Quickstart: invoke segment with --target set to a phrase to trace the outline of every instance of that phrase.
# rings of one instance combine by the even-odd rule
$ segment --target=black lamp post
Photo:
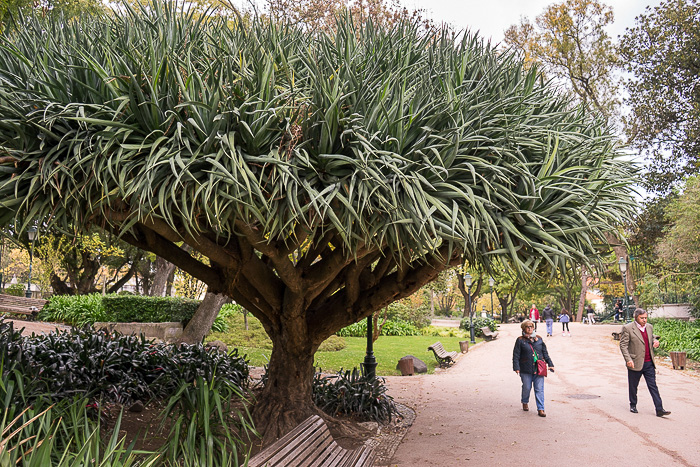
[[[623,283],[624,287],[624,317],[626,323],[628,320],[628,306],[627,295],[626,275],[627,267],[628,263],[625,257],[621,257],[618,262],[620,270],[622,274]]]
[[[467,287],[468,291],[467,295],[469,315],[470,317],[470,343],[475,345],[475,337],[473,321],[473,315],[471,303],[471,292],[470,292],[472,284],[472,277],[468,272],[464,276],[464,282]]]
[[[366,354],[363,365],[365,375],[371,378],[375,378],[376,372],[377,362],[373,352],[373,324],[372,315],[367,317],[367,339]]]
[[[493,277],[489,277],[490,292],[491,304],[491,319],[494,319],[493,302],[493,288],[495,283],[495,279],[494,281]]]
[[[33,258],[34,242],[36,238],[37,229],[34,227],[30,227],[27,232],[29,241],[31,242],[30,254],[29,269],[27,287],[25,295],[26,298],[32,298],[31,285],[32,264]]]

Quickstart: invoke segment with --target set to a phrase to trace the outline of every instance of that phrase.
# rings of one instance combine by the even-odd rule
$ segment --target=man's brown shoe
[[[538,416],[542,417],[546,417],[546,414],[544,410],[538,410]]]
[[[522,405],[523,411],[529,411],[529,409],[528,404],[523,403]]]

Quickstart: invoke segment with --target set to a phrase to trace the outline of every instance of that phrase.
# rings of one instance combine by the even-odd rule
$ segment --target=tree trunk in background
[[[201,342],[210,331],[213,323],[223,304],[227,303],[231,300],[222,294],[217,294],[207,293],[192,318],[184,329],[180,342],[192,344]]]
[[[166,285],[165,296],[172,296],[173,294],[173,290],[172,292],[174,282],[175,274],[175,268],[168,277]]]
[[[585,304],[585,300],[587,292],[587,280],[588,278],[586,266],[582,264],[581,277],[581,294],[579,300],[578,308],[576,316],[576,321],[581,322]]]
[[[170,276],[174,273],[176,266],[158,255],[155,264],[155,272],[150,290],[150,296],[165,296],[167,282]]]

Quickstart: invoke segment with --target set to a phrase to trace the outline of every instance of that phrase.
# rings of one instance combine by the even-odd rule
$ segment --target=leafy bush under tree
[[[473,324],[475,331],[475,336],[479,337],[483,336],[483,332],[481,330],[482,327],[488,327],[492,331],[497,331],[498,327],[498,323],[494,320],[490,318],[486,317],[473,317]],[[463,318],[460,322],[460,328],[470,332],[470,320],[467,316],[467,318]]]
[[[229,354],[225,354],[199,344],[193,345],[182,344],[178,346],[154,343],[143,338],[99,331],[73,329],[66,332],[61,331],[45,335],[22,337],[12,324],[0,320],[0,358],[6,362],[12,362],[32,381],[37,395],[47,393],[56,399],[66,398],[78,394],[93,398],[123,402],[139,399],[144,400],[173,394],[182,382],[192,382],[199,376],[208,381],[217,375],[242,388],[246,386],[249,370],[245,358],[239,357],[236,350]]]

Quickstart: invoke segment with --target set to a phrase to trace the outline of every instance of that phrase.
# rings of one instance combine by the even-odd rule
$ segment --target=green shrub
[[[469,337],[469,331],[465,331],[458,328],[448,327],[441,327],[429,326],[421,329],[421,335],[427,336],[446,337],[456,337],[465,339]]]
[[[246,408],[248,404],[238,387],[221,378],[215,377],[210,382],[198,377],[194,382],[183,382],[168,402],[160,416],[162,429],[166,422],[171,426],[167,442],[164,448],[167,459],[196,459],[196,465],[226,466],[232,464],[246,448],[246,441],[258,436],[255,431],[251,415]]]
[[[343,350],[347,346],[346,342],[344,338],[336,335],[332,335],[322,343],[319,347],[318,351],[325,352],[334,351],[338,351]]]
[[[96,322],[102,322],[108,320],[102,302],[102,295],[96,293],[87,295],[61,295],[53,296],[40,312],[37,319],[44,321],[61,322],[71,325],[82,327],[87,325],[91,325]]]
[[[415,307],[410,300],[403,300],[394,302],[387,307],[387,319],[393,321],[400,321],[407,322],[418,328],[421,328],[430,325],[431,320],[430,313],[430,309],[427,307]],[[383,310],[379,316],[384,317]]]
[[[366,320],[362,320],[345,327],[338,331],[336,334],[341,337],[367,337],[367,325]]]
[[[181,322],[186,325],[195,313],[201,301],[177,297],[155,297],[128,295],[109,294],[103,297],[102,302],[108,321],[113,322],[167,322],[174,321]]]
[[[417,336],[422,335],[420,331],[417,327],[410,323],[403,321],[399,321],[387,320],[382,327],[381,336]]]
[[[686,352],[687,357],[700,362],[700,321],[693,321],[693,322],[670,319],[655,318],[649,321],[654,327],[654,333],[660,336],[660,353],[665,353],[673,351],[679,351]]]
[[[417,336],[421,335],[420,329],[408,322],[397,320],[387,320],[382,327],[381,336]],[[365,337],[367,334],[367,327],[366,320],[361,321],[348,326],[338,331],[336,334],[342,337]]]
[[[496,331],[498,328],[498,323],[494,320],[490,318],[480,317],[476,317],[472,319],[475,332],[475,336],[478,337],[484,336],[480,329],[483,327],[488,327],[492,331]],[[469,316],[461,320],[459,328],[470,332],[470,321]]]
[[[10,285],[4,289],[3,293],[7,295],[10,295],[20,297],[24,297],[26,293],[26,286],[25,286],[21,284],[12,284]]]
[[[333,416],[342,414],[355,416],[363,420],[371,420],[381,423],[389,422],[397,411],[392,398],[386,394],[386,389],[383,378],[369,377],[361,374],[355,367],[352,371],[340,371],[337,375],[329,376],[322,376],[319,372],[315,375],[313,383],[313,397],[315,405],[325,412]]]
[[[18,331],[0,319],[0,361],[13,362],[16,369],[26,376],[36,388],[35,395],[48,392],[54,399],[63,399],[78,394],[120,402],[138,399],[144,400],[171,394],[178,389],[181,383],[194,381],[198,376],[210,381],[215,374],[230,381],[240,387],[246,387],[249,370],[245,358],[238,356],[237,349],[228,355],[198,344],[194,345],[182,344],[178,346],[154,343],[143,338],[99,331],[73,329],[69,331],[21,338],[17,337]]]

